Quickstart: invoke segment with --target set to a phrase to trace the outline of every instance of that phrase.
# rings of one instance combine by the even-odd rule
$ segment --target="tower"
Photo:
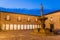
[[[42,17],[43,15],[43,6],[41,2],[40,7],[40,11]]]
[[[41,3],[40,8],[40,10],[41,16],[37,19],[40,20],[41,24],[41,29],[39,31],[42,35],[45,34],[45,22],[47,19],[48,18],[44,16],[43,9],[43,5]],[[38,29],[37,28],[37,30],[38,30]]]
[[[40,35],[46,35],[45,30],[46,32],[45,27],[45,22],[47,19],[48,18],[44,16],[43,9],[43,5],[41,3],[40,8],[40,12],[41,16],[38,17],[38,19],[41,23],[40,22],[41,28],[38,28],[34,31],[38,31],[34,33],[38,33]]]

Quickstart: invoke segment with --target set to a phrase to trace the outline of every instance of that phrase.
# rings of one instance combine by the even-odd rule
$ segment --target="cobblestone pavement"
[[[23,30],[25,31],[22,30],[20,31],[1,31],[0,34],[0,40],[60,40],[60,35],[47,36],[41,36],[37,34],[37,35],[30,34],[34,31],[30,30]]]

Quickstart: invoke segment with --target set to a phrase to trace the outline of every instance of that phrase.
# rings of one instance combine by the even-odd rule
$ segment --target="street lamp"
[[[53,19],[51,16],[50,23],[50,32],[53,32],[54,28]]]

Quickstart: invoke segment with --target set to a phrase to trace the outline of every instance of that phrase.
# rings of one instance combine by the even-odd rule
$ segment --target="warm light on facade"
[[[10,20],[10,16],[8,14],[6,17],[7,22],[8,21]]]
[[[38,21],[37,17],[36,19],[36,23]]]
[[[20,21],[21,21],[21,17],[19,15],[17,20]]]
[[[53,19],[52,16],[50,20],[52,23]]]
[[[30,20],[29,16],[27,21],[29,22]]]

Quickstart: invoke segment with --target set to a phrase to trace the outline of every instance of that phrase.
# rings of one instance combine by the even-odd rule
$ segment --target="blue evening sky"
[[[34,9],[40,9],[40,3],[42,3],[44,7],[44,9],[50,9],[54,10],[52,9],[57,10],[55,9],[59,10],[60,8],[60,0],[0,0],[0,7],[9,8],[21,8]]]

